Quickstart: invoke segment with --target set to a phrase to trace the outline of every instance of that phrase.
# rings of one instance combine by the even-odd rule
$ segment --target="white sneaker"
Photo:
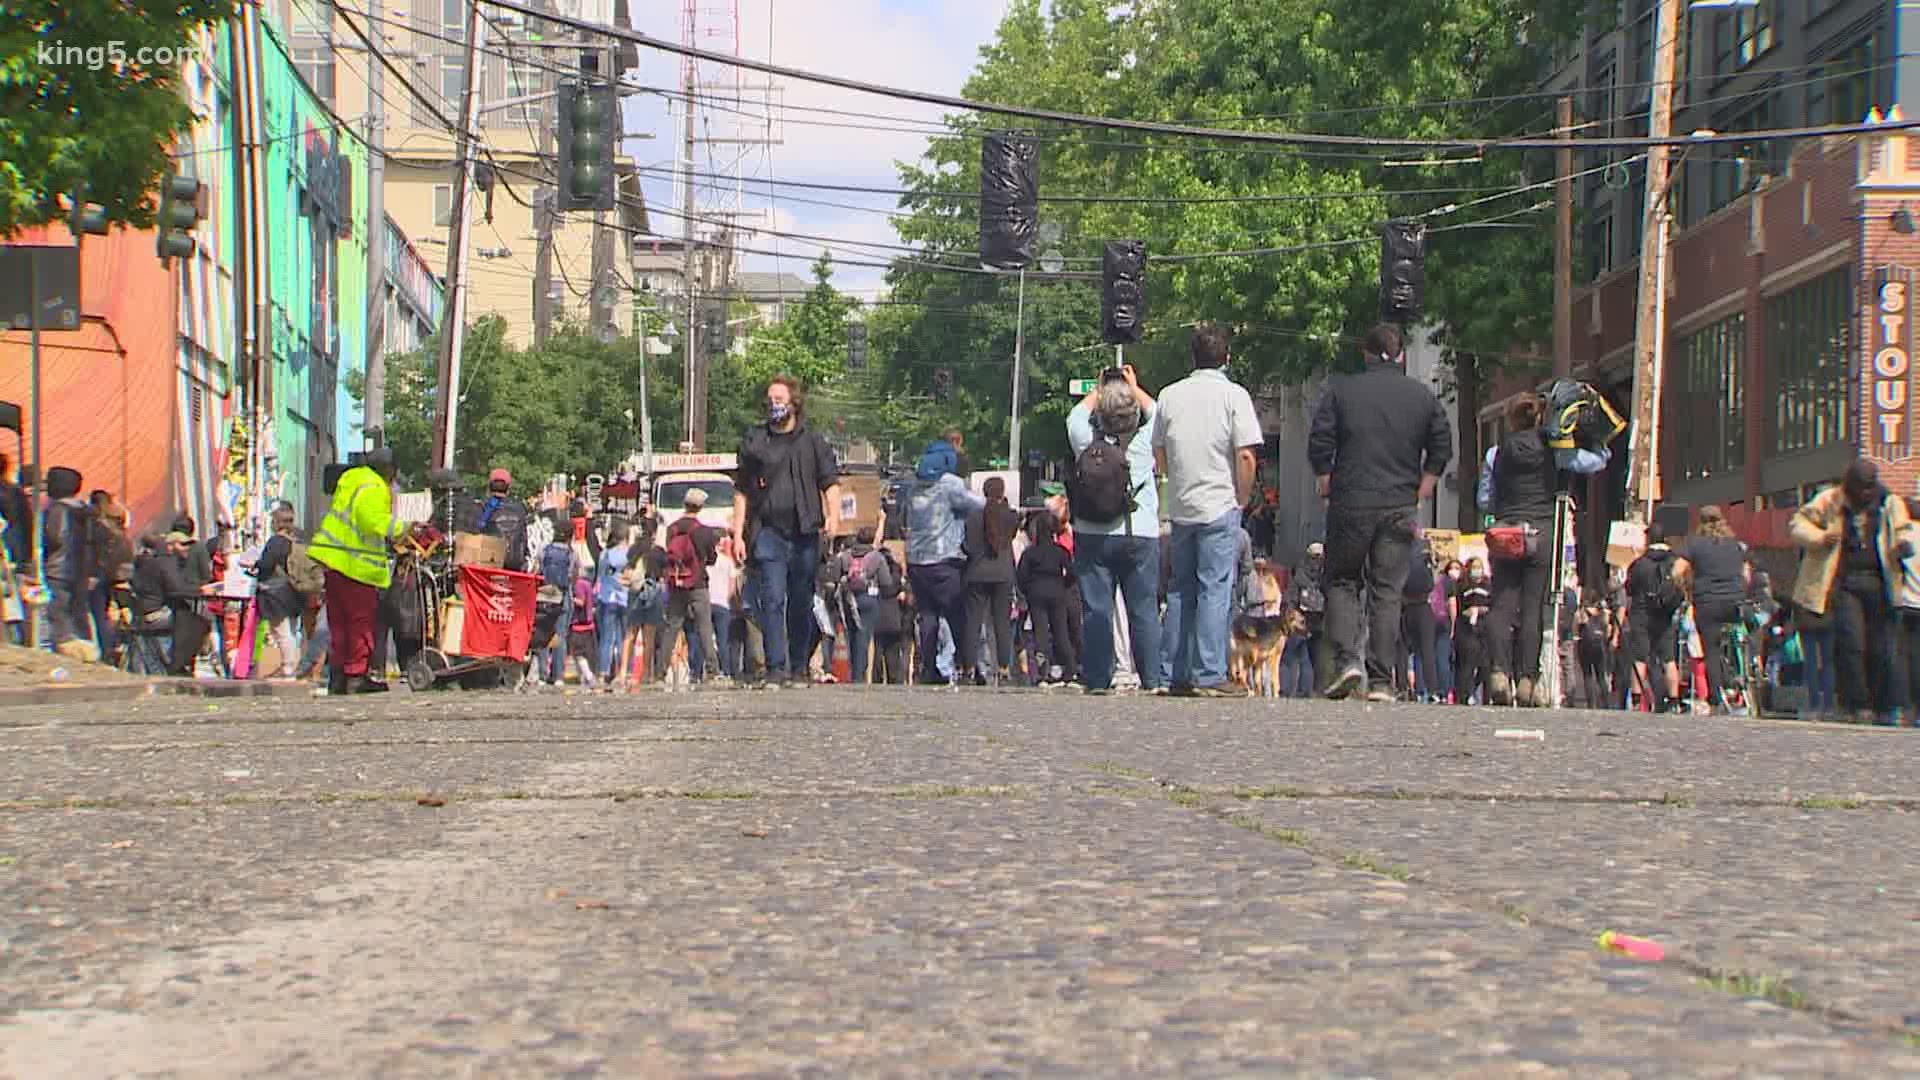
[[[1348,668],[1327,688],[1326,697],[1331,700],[1345,700],[1365,686],[1366,678],[1365,671],[1356,666]]]

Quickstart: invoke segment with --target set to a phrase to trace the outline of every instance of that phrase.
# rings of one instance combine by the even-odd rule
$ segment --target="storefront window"
[[[1677,473],[1681,480],[1697,480],[1722,475],[1745,466],[1744,379],[1746,340],[1745,314],[1739,314],[1712,324],[1681,339],[1670,362],[1673,391],[1667,394],[1667,431],[1670,436]]]
[[[1777,394],[1772,412],[1771,449],[1775,455],[1806,452],[1846,441],[1854,271],[1851,267],[1833,271],[1785,293],[1767,299],[1765,306],[1767,363]]]

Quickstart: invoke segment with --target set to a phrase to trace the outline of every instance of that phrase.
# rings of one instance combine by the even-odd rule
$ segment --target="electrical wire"
[[[1816,127],[1757,130],[1735,134],[1623,137],[1577,140],[1561,138],[1382,138],[1324,133],[1255,131],[1109,117],[979,101],[963,97],[868,82],[822,72],[793,68],[669,42],[645,34],[536,9],[513,0],[475,0],[580,30],[614,37],[657,51],[789,79],[958,110],[1076,126],[1244,143],[1292,146],[1398,147],[1431,150],[1552,149],[1596,149],[1759,142],[1905,130],[1920,126],[1920,119]]]

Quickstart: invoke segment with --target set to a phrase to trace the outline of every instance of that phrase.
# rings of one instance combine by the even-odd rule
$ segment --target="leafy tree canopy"
[[[74,3],[69,0],[18,0],[0,8],[0,238],[62,216],[53,199],[85,188],[88,201],[103,205],[109,221],[145,228],[153,222],[152,194],[171,165],[173,139],[191,126],[194,117],[180,90],[180,64],[197,28],[230,17],[238,7],[233,0],[117,0],[111,3]]]

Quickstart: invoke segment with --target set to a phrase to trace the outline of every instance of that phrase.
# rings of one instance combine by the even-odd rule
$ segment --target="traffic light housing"
[[[1424,285],[1424,256],[1426,229],[1424,223],[1412,221],[1390,221],[1383,226],[1381,259],[1380,310],[1382,321],[1405,325],[1418,321],[1423,301]]]
[[[723,355],[728,351],[726,318],[723,311],[715,309],[707,312],[703,320],[703,336],[708,355],[717,357]]]
[[[1144,309],[1143,285],[1146,256],[1143,242],[1138,240],[1106,242],[1103,260],[1102,321],[1103,340],[1108,344],[1119,345],[1137,344],[1143,337]]]
[[[86,201],[86,192],[84,188],[75,192],[71,197],[71,208],[68,219],[69,230],[77,240],[86,235],[106,235],[109,231],[109,225],[104,208]]]
[[[559,210],[612,210],[615,205],[614,148],[619,112],[615,87],[610,83],[567,80],[560,84],[557,97],[559,160]]]
[[[951,370],[943,367],[934,369],[932,385],[932,397],[935,402],[942,403],[947,401],[951,393],[953,380]]]
[[[847,369],[854,372],[866,371],[867,367],[867,327],[864,322],[853,321],[848,324],[849,337],[848,346]]]
[[[191,232],[205,215],[203,196],[205,186],[193,177],[169,172],[161,184],[156,222],[156,252],[163,263],[173,258],[191,258],[198,248]]]
[[[981,264],[1004,270],[1020,270],[1032,265],[1038,232],[1039,144],[1034,138],[1012,132],[997,132],[987,135],[982,142],[980,226]]]

